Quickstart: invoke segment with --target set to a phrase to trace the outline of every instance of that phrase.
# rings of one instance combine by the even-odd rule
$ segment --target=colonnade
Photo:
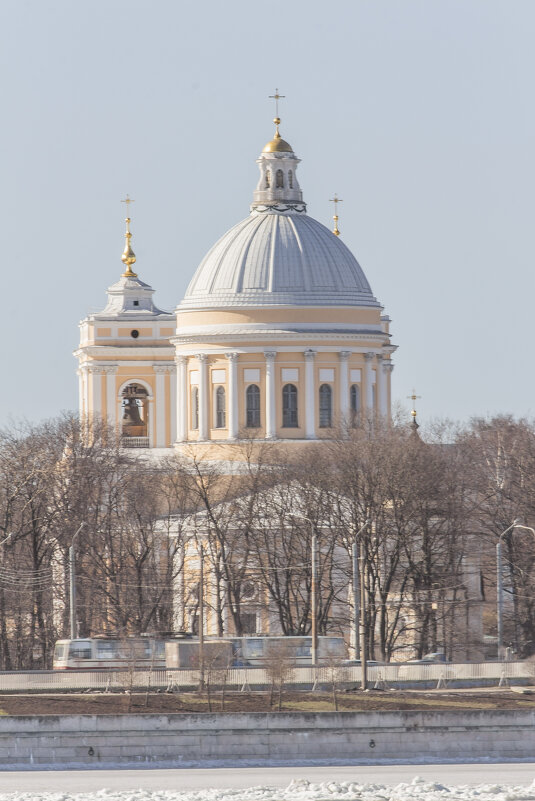
[[[371,412],[386,417],[389,412],[389,385],[388,374],[393,368],[393,364],[380,353],[374,351],[364,352],[364,369],[350,369],[349,362],[352,352],[348,350],[340,350],[338,354],[338,413],[341,419],[347,419],[350,414],[350,384],[358,384],[363,402],[361,411],[365,414]],[[193,358],[197,361],[198,415],[198,440],[208,440],[210,436],[210,406],[211,388],[209,370],[209,354],[203,353],[176,356],[177,374],[176,397],[177,442],[187,441],[189,428],[190,390],[188,379],[188,360]],[[316,380],[316,351],[310,348],[304,351],[304,374],[305,414],[304,429],[307,440],[316,438],[316,424],[318,403],[317,394],[319,384]],[[227,423],[228,439],[238,439],[240,426],[239,415],[238,374],[239,354],[235,352],[224,353],[227,362],[226,387]],[[265,421],[265,439],[277,438],[276,350],[265,350],[263,354],[265,361]],[[222,354],[217,354],[218,361]]]

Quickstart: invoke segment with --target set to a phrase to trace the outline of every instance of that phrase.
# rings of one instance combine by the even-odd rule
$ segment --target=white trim
[[[249,383],[256,383],[260,381],[260,369],[256,368],[245,368],[243,371],[243,378],[244,382]]]
[[[211,384],[226,384],[226,369],[211,369]]]
[[[299,368],[281,368],[281,380],[284,382],[299,382]]]

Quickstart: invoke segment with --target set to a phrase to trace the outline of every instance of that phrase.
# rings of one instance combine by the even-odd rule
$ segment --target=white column
[[[228,377],[228,435],[230,439],[237,439],[239,430],[239,416],[238,393],[238,354],[234,352],[225,354],[229,364]]]
[[[84,402],[84,375],[81,367],[80,369],[77,370],[77,374],[79,379],[79,417],[81,421],[85,415]]]
[[[87,371],[91,374],[91,401],[90,406],[88,409],[88,413],[96,418],[102,416],[102,406],[101,402],[102,394],[102,367],[90,366]]]
[[[340,417],[342,423],[346,423],[349,419],[349,377],[348,362],[351,352],[349,351],[339,351],[339,360],[340,364],[339,369],[339,386],[340,408]]]
[[[374,411],[373,404],[373,377],[372,364],[375,354],[372,352],[367,352],[364,354],[365,358],[365,390],[366,394],[365,403],[365,412],[366,416],[372,415]]]
[[[199,354],[196,357],[199,362],[199,440],[207,440],[209,437],[209,422],[208,418],[209,410],[209,395],[208,372],[207,354]]]
[[[276,351],[266,351],[264,354],[266,361],[266,375],[265,379],[266,397],[266,439],[272,439],[276,438],[276,411],[275,388],[275,363]]]
[[[174,631],[180,631],[186,628],[184,601],[184,564],[185,558],[184,547],[181,543],[177,548],[173,556],[173,582],[172,595],[173,625]],[[179,536],[171,534],[170,537]]]
[[[156,416],[156,447],[161,448],[165,447],[166,400],[165,393],[165,377],[168,371],[168,366],[154,365],[153,367],[156,377],[156,396],[154,405]]]
[[[154,449],[155,445],[155,441],[154,412],[155,407],[154,400],[154,396],[148,396],[147,400],[148,406],[148,425],[149,447]]]
[[[378,412],[379,416],[383,417],[387,417],[387,383],[386,379],[387,377],[384,368],[383,356],[379,353],[376,358],[377,360],[376,385]]]
[[[118,371],[118,366],[110,366],[103,369],[106,374],[106,402],[107,406],[106,411],[107,423],[115,429],[117,425],[116,381],[115,377]]]
[[[176,442],[183,442],[187,440],[188,432],[187,418],[188,414],[187,375],[187,359],[183,356],[176,356],[175,361],[177,366],[175,388],[175,400]]]
[[[170,368],[170,409],[171,431],[171,436],[170,438],[171,444],[175,443],[177,436],[177,388],[176,367],[174,366]],[[186,418],[187,416],[187,407],[186,409]]]
[[[394,364],[389,360],[383,360],[382,370],[384,374],[384,407],[385,411],[381,412],[390,420],[391,415],[390,396],[391,380],[390,376],[392,371],[394,368]]]
[[[305,435],[307,439],[312,439],[316,438],[315,401],[316,392],[315,391],[314,363],[316,352],[310,348],[304,351],[305,361]]]

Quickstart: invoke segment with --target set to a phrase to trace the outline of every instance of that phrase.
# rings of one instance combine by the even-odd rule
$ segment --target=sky
[[[281,132],[301,159],[298,178],[311,216],[331,226],[335,191],[341,199],[339,228],[392,321],[394,354],[393,399],[409,408],[407,397],[416,389],[420,423],[446,417],[461,421],[494,414],[535,415],[535,374],[531,362],[535,193],[535,103],[533,99],[535,4],[532,0],[307,0],[264,4],[243,0],[94,0],[88,4],[63,0],[2,0],[0,7],[0,69],[2,74],[0,142],[0,248],[2,293],[0,427],[22,418],[37,421],[77,407],[76,349],[80,319],[105,306],[105,290],[121,275],[126,193],[131,196],[132,240],[138,275],[156,289],[155,303],[168,311],[176,308],[201,258],[226,230],[247,215],[259,172],[255,160],[273,132],[273,93],[280,89]]]

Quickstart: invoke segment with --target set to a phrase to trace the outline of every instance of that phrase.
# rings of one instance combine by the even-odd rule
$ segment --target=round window
[[[131,331],[131,337],[135,339],[139,337],[139,331],[135,329]]]

